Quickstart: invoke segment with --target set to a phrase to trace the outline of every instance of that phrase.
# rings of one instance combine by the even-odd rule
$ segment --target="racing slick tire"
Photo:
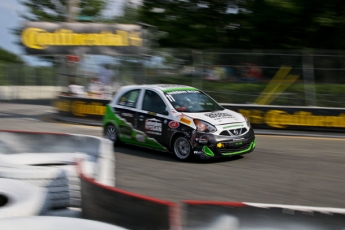
[[[192,146],[191,145],[187,138],[184,136],[176,136],[178,137],[174,138],[172,149],[174,154],[176,158],[182,161],[186,161],[190,160],[193,156]]]
[[[112,124],[107,124],[104,130],[104,137],[107,139],[111,140],[113,142],[114,146],[120,146],[122,144],[119,138],[119,133],[116,127]]]

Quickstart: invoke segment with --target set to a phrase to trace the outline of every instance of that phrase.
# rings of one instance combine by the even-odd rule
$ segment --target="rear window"
[[[139,94],[140,90],[138,88],[137,90],[133,90],[125,93],[121,96],[117,104],[122,106],[133,107],[133,108],[136,107],[137,101]]]

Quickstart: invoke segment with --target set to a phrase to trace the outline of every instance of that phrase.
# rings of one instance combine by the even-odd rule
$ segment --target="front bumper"
[[[230,157],[236,155],[241,155],[252,152],[256,146],[256,140],[254,132],[252,128],[245,134],[240,136],[228,136],[209,134],[202,133],[196,132],[192,137],[192,143],[195,157],[202,159],[219,158]]]

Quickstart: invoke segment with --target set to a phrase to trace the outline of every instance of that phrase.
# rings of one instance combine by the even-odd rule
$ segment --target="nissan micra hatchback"
[[[103,121],[103,126],[104,136],[113,141],[115,145],[122,143],[131,144],[163,151],[170,151],[180,160],[187,160],[194,157],[204,159],[228,157],[245,154],[253,151],[256,145],[256,141],[254,132],[246,118],[239,113],[224,108],[209,96],[197,88],[181,85],[170,85],[158,84],[156,85],[133,85],[121,87],[117,92],[112,100],[106,107],[106,112]]]

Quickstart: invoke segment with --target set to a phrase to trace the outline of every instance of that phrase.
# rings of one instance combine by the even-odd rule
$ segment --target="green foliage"
[[[51,86],[57,84],[57,73],[56,69],[50,66],[41,66],[35,67],[21,64],[13,63],[0,63],[0,85],[47,85]]]
[[[23,59],[17,55],[4,49],[0,47],[0,62],[11,63],[24,63]]]
[[[132,4],[134,3],[130,2],[127,2],[127,0],[124,4],[122,11],[123,11],[123,14],[114,18],[114,22],[118,23],[127,24],[136,24],[138,19],[138,16],[139,12],[137,7]]]
[[[229,37],[227,35],[226,23],[228,23],[231,17],[230,15],[225,13],[227,5],[230,1],[203,1],[203,5],[208,5],[208,8],[202,6],[198,6],[198,1],[167,1],[149,0],[144,2],[139,16],[139,20],[145,23],[157,26],[161,36],[159,43],[162,47],[179,47],[192,48],[219,47],[229,41]]]
[[[20,4],[26,7],[26,12],[19,16],[27,21],[33,21],[56,22],[66,22],[68,19],[68,0],[19,0]],[[107,0],[78,0],[80,9],[78,14],[84,16],[99,17],[104,9],[106,9],[107,4]]]
[[[209,0],[203,1],[196,0],[182,1],[158,0],[144,0],[139,16],[139,21],[157,26],[160,36],[159,43],[161,47],[173,47],[203,49],[212,48],[255,49],[302,49],[306,48],[325,49],[344,49],[345,29],[345,2],[337,0],[321,1],[299,0],[249,0],[239,1],[231,0],[213,1]]]
[[[18,16],[25,21],[31,21],[54,22],[64,22],[68,21],[68,0],[19,0],[21,5],[25,6],[26,11]],[[106,9],[108,1],[106,0],[78,0],[80,10],[78,14],[80,15],[94,18],[95,22],[99,17],[101,19],[102,11]],[[24,48],[20,41],[20,34],[22,30],[22,24],[17,27],[13,28],[12,33],[18,36],[18,40],[15,43]],[[54,64],[54,57],[45,56],[43,57],[39,57],[41,60],[49,62]]]

